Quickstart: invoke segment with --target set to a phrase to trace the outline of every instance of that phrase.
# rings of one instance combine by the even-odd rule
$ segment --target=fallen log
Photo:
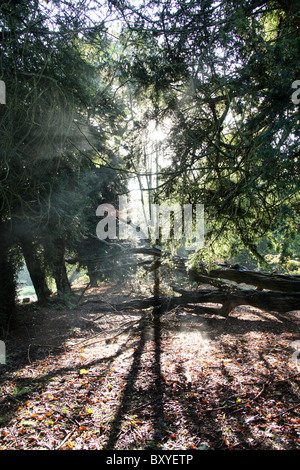
[[[236,307],[242,305],[248,305],[271,313],[275,312],[283,314],[293,311],[300,310],[300,292],[296,293],[290,293],[275,291],[261,291],[250,289],[249,290],[235,289],[231,292],[218,290],[202,291],[193,292],[185,291],[181,289],[173,288],[176,291],[181,293],[181,302],[184,301],[187,303],[211,303],[222,304],[222,307],[218,310],[218,314],[227,315]]]
[[[236,269],[219,269],[210,271],[209,276],[233,281],[237,283],[242,283],[256,286],[261,289],[265,289],[284,292],[300,292],[300,277],[298,276],[286,275],[274,273],[269,273],[253,271],[249,271]]]
[[[173,290],[181,294],[179,297],[173,297],[169,298],[165,297],[153,297],[146,299],[134,300],[115,305],[116,310],[139,309],[145,309],[160,306],[164,312],[180,305],[199,304],[203,304],[203,313],[214,313],[219,315],[226,316],[237,306],[246,305],[251,306],[270,313],[275,312],[281,314],[285,314],[292,311],[300,310],[300,293],[292,293],[265,291],[249,290],[238,289],[232,292],[215,289],[213,290],[187,291],[173,286]],[[222,304],[221,308],[213,308],[204,304]]]
[[[232,265],[226,262],[216,269],[208,269],[205,265],[200,263],[196,268],[188,268],[188,259],[177,256],[171,256],[170,265],[164,263],[168,258],[170,254],[162,251],[159,247],[142,246],[137,248],[127,247],[121,252],[122,256],[141,255],[154,257],[151,266],[146,268],[150,261],[137,261],[137,264],[143,264],[148,271],[157,271],[159,267],[165,267],[188,276],[190,280],[199,284],[213,286],[213,289],[193,292],[174,288],[180,295],[180,297],[163,298],[157,295],[152,298],[131,301],[114,306],[117,310],[128,309],[145,309],[162,305],[163,312],[177,305],[198,304],[221,304],[222,308],[210,309],[203,307],[203,313],[208,311],[227,316],[236,306],[247,305],[269,312],[275,312],[283,314],[296,310],[300,310],[300,276],[295,275],[272,273],[249,270],[238,265]],[[241,289],[231,283],[240,284],[247,284],[258,289]],[[106,257],[120,257],[120,251],[116,254],[106,255]]]
[[[295,275],[271,273],[258,271],[248,270],[237,265],[234,265],[227,268],[215,269],[208,271],[201,269],[198,271],[192,268],[188,273],[191,280],[201,283],[205,282],[210,283],[209,279],[223,279],[233,281],[238,284],[246,284],[254,286],[261,290],[264,289],[283,292],[295,293],[300,292],[300,276]]]

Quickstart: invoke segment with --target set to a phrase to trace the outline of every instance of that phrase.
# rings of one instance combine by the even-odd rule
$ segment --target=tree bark
[[[98,279],[100,272],[100,268],[98,271],[97,268],[96,263],[90,260],[86,262],[87,270],[87,274],[89,278],[90,287],[97,287],[98,285]]]
[[[51,292],[47,285],[45,273],[42,267],[41,262],[36,251],[36,247],[31,239],[25,235],[20,236],[20,243],[24,257],[26,265],[30,275],[37,297],[38,302],[42,303],[46,303],[49,299]]]
[[[0,247],[1,245],[0,254],[0,324],[5,328],[9,322],[14,316],[16,312],[16,275],[15,268],[9,255],[9,246],[6,228],[4,223],[0,222]]]
[[[57,290],[58,293],[67,294],[71,293],[71,286],[67,274],[65,262],[65,247],[64,240],[58,238],[55,243],[55,249],[54,247],[55,255],[54,266],[53,273],[56,284]]]

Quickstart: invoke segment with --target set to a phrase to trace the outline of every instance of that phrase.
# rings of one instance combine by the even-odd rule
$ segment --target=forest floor
[[[116,311],[114,306],[119,302],[133,297],[124,285],[102,284],[97,288],[89,289],[78,304],[63,308],[37,308],[32,304],[20,307],[19,323],[11,329],[6,340],[6,364],[0,365],[0,448],[4,450],[113,450],[203,450],[300,450],[300,367],[297,363],[298,354],[294,342],[300,340],[300,311],[283,317],[246,307],[238,307],[226,318],[216,315],[201,314],[201,306],[190,306],[177,308],[157,318],[153,314],[153,309]]]

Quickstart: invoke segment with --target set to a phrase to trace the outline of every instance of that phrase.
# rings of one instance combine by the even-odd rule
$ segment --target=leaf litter
[[[49,449],[54,450],[100,450],[104,449],[137,450],[151,449],[170,450],[219,450],[284,450],[300,448],[300,375],[293,345],[299,338],[300,314],[296,311],[289,317],[280,317],[251,308],[236,308],[228,318],[201,313],[201,307],[177,308],[158,317],[150,310],[115,311],[114,306],[122,297],[117,285],[102,285],[86,294],[82,305],[64,310],[27,308],[20,317],[20,321],[7,338],[8,362],[0,367],[0,449],[5,450]],[[111,310],[104,309],[104,300]]]

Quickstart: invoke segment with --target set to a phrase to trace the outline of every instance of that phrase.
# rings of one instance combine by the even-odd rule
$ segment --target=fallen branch
[[[187,303],[211,303],[222,304],[222,308],[217,312],[220,314],[227,315],[236,307],[242,305],[248,305],[269,312],[277,312],[283,314],[291,311],[300,309],[300,292],[293,293],[266,291],[249,290],[235,289],[231,292],[227,291],[216,290],[192,292],[184,291],[181,288],[181,300]]]
[[[221,315],[226,316],[236,307],[242,305],[248,305],[271,313],[276,312],[283,314],[300,309],[300,292],[295,294],[280,292],[250,290],[235,289],[231,291],[215,290],[204,290],[192,292],[179,288],[173,287],[175,291],[182,295],[179,297],[152,297],[147,299],[135,300],[118,304],[114,307],[118,310],[139,309],[146,309],[152,307],[162,306],[168,309],[180,305],[213,303],[211,304],[221,304],[222,308],[206,308],[203,305],[203,313],[215,313]]]
[[[243,283],[246,284],[258,287],[260,289],[266,289],[276,291],[293,293],[300,292],[300,276],[294,275],[271,273],[247,270],[237,265],[233,265],[236,266],[223,269],[212,270],[207,274],[208,278],[219,278],[233,281],[239,284]]]
[[[274,416],[272,416],[272,419],[276,419],[281,416],[282,416],[290,411],[294,410],[295,409],[300,407],[300,403],[298,403],[298,404],[291,407],[281,412]]]

